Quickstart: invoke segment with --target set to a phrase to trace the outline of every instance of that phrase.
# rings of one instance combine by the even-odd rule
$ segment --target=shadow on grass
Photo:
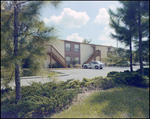
[[[145,89],[138,88],[132,87],[124,87],[122,88],[116,88],[104,91],[105,92],[100,92],[95,95],[92,96],[92,98],[90,98],[89,102],[94,105],[101,105],[101,104],[106,102],[106,104],[107,105],[103,106],[102,111],[104,114],[110,117],[117,117],[119,116],[127,118],[138,117],[143,117],[148,118],[149,116],[149,91]]]

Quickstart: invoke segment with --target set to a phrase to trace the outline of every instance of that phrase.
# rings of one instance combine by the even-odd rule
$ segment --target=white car
[[[98,69],[102,69],[105,65],[105,64],[99,61],[91,61],[91,62],[83,65],[84,70],[85,69],[90,68],[90,69],[93,68]]]

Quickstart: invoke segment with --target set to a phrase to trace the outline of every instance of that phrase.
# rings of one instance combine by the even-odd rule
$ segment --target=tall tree
[[[124,41],[129,41],[129,43],[131,43],[131,37],[135,39],[139,38],[139,52],[140,70],[140,74],[143,75],[143,71],[142,52],[142,39],[148,32],[146,31],[149,31],[149,13],[149,1],[120,1],[120,2],[123,6],[122,8],[118,8],[117,11],[119,11],[118,14],[114,14],[114,13],[110,11],[110,14],[115,17],[122,20],[122,21],[125,25],[125,28],[127,28],[129,32],[125,35],[125,31],[124,31],[120,33],[124,33],[125,37],[118,37],[112,34],[113,37],[116,38],[120,39],[120,40],[126,37],[126,36],[130,36]],[[120,28],[118,27],[119,28],[115,30],[120,32],[117,33],[121,32],[119,30]],[[112,24],[117,24],[117,22],[112,22]],[[130,48],[132,48],[131,45],[132,44],[130,44]],[[131,63],[131,60],[132,56],[130,55],[131,56],[130,61]],[[117,26],[111,25],[114,27],[116,27]],[[132,53],[131,51],[130,49],[130,53]],[[118,24],[119,26],[119,23]]]
[[[133,71],[132,62],[132,40],[133,36],[136,31],[134,27],[133,28],[134,24],[133,20],[131,20],[131,18],[132,14],[130,13],[132,9],[130,5],[130,2],[123,2],[123,7],[117,9],[117,13],[114,13],[111,9],[109,10],[110,18],[110,25],[114,30],[115,28],[116,35],[111,33],[111,37],[116,39],[121,42],[123,42],[128,46],[130,47],[130,69],[131,73]]]
[[[30,53],[33,57],[33,58],[37,57],[36,58],[35,62],[39,63],[38,53],[41,54],[46,54],[44,48],[44,44],[48,42],[52,39],[56,38],[53,33],[54,28],[48,27],[45,26],[43,22],[38,20],[39,19],[40,11],[39,11],[41,7],[46,3],[42,1],[1,1],[1,8],[2,6],[1,13],[2,14],[1,21],[1,35],[2,42],[1,46],[2,46],[1,50],[3,53],[1,66],[9,68],[10,67],[14,67],[15,71],[11,71],[16,73],[15,74],[16,94],[16,100],[21,100],[21,95],[20,74],[20,69],[22,64],[21,62],[23,57],[28,56],[29,56]],[[55,6],[60,2],[55,1],[53,2],[47,2]],[[8,64],[5,62],[7,61],[11,62]],[[8,46],[9,47],[4,47],[4,46]]]
[[[142,50],[142,39],[147,31],[149,31],[149,1],[130,1],[132,6],[132,12],[131,10],[132,15],[132,19],[133,19],[135,23],[135,27],[136,27],[138,32],[139,46],[139,53],[140,69],[140,74],[143,75],[143,65]],[[148,19],[148,23],[147,21]]]

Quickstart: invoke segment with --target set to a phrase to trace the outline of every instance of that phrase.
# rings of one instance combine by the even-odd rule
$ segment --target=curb
[[[44,78],[41,76],[30,76],[28,77],[20,77],[20,79],[24,79],[35,78]]]
[[[20,79],[25,79],[38,78],[44,78],[41,76],[30,76],[28,77],[20,77]],[[64,74],[56,75],[56,77],[58,77],[61,76],[59,77],[64,76],[68,76],[70,74],[66,73]],[[60,73],[62,72],[57,72]]]
[[[50,70],[53,72],[60,73],[62,74],[56,75],[56,77],[61,76],[68,76],[69,74],[68,73],[64,73],[56,71],[54,71]]]

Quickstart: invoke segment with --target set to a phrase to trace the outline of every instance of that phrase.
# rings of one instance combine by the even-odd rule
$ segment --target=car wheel
[[[95,69],[98,69],[98,66],[95,66]]]
[[[87,66],[84,66],[84,69],[87,69]]]

